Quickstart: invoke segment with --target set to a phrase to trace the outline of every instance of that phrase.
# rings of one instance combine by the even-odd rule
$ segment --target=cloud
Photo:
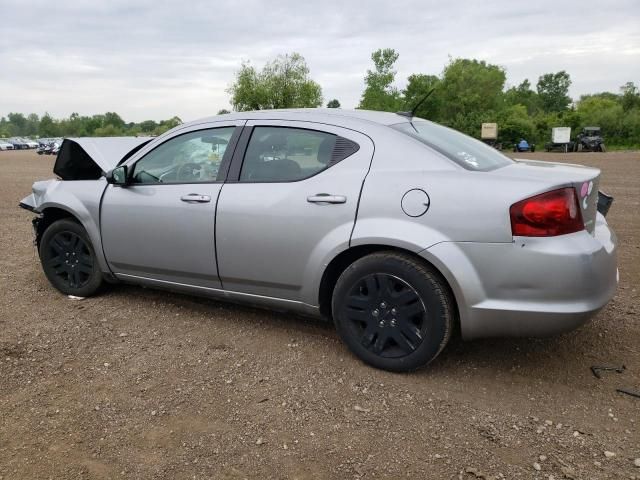
[[[566,2],[544,0],[526,5],[504,0],[490,2],[380,1],[310,1],[274,0],[168,2],[152,0],[118,0],[106,2],[59,0],[53,8],[45,1],[3,0],[3,25],[0,34],[0,115],[15,111],[66,116],[75,111],[85,115],[115,110],[129,121],[166,118],[176,114],[185,120],[206,116],[228,106],[227,88],[242,60],[249,60],[259,67],[279,53],[298,51],[307,59],[313,77],[322,85],[325,99],[338,98],[344,107],[354,107],[358,103],[366,70],[371,67],[370,53],[377,48],[390,47],[399,51],[397,84],[402,87],[410,73],[440,74],[450,56],[483,59],[506,67],[509,85],[528,77],[534,85],[540,74],[565,69],[572,75],[572,96],[603,90],[616,91],[622,83],[640,78],[640,13],[634,0],[613,0],[605,4],[583,0]]]

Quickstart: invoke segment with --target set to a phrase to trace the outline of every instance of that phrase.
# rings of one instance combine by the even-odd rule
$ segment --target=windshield
[[[465,169],[477,171],[490,171],[511,164],[513,161],[492,147],[450,128],[442,126],[432,122],[421,120],[414,120],[410,122],[397,124],[391,127],[412,137],[444,155]]]

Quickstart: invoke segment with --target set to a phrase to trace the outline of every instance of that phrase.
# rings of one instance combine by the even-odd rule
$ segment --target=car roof
[[[408,122],[409,118],[396,113],[365,110],[335,109],[327,108],[304,108],[302,109],[280,109],[236,112],[209,117],[204,118],[190,122],[185,125],[224,120],[290,120],[311,121],[334,124],[350,123],[357,121],[382,125],[391,125]]]

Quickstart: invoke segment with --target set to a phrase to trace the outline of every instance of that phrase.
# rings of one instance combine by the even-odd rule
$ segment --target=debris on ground
[[[358,405],[354,405],[353,409],[356,411],[366,413],[370,412],[370,409],[365,408]]]
[[[596,378],[601,379],[600,371],[614,371],[618,373],[622,373],[626,368],[625,365],[619,366],[621,367],[613,366],[599,366],[595,365],[590,367],[593,374]]]
[[[619,388],[615,390],[620,393],[621,393],[635,397],[640,398],[640,391],[635,391],[630,389],[624,388]]]

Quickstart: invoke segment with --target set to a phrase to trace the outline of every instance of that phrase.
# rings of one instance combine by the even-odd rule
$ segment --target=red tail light
[[[537,237],[554,236],[577,232],[585,229],[576,193],[574,187],[568,187],[548,192],[526,199],[514,204],[510,208],[510,216],[513,236],[526,236]]]

